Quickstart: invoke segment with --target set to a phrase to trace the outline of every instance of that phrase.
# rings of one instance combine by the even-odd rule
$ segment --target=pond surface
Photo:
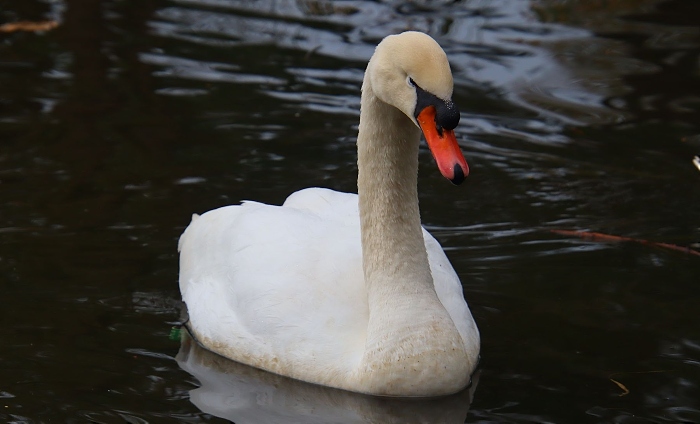
[[[0,32],[0,364],[0,421],[17,423],[328,422],[618,422],[623,423],[700,422],[700,257],[657,245],[585,239],[553,230],[583,230],[697,249],[700,238],[700,174],[691,161],[700,148],[700,2],[693,0],[651,1],[370,1],[266,0],[27,0],[0,3],[0,23],[55,20],[59,26],[44,32]],[[367,398],[285,381],[224,362],[168,336],[179,320],[177,240],[192,214],[248,199],[280,204],[290,192],[312,185],[354,192],[359,89],[366,62],[380,38],[409,28],[431,33],[447,51],[455,76],[455,99],[463,115],[456,133],[472,169],[466,183],[456,188],[441,177],[426,147],[421,150],[419,187],[423,222],[443,244],[457,272],[482,335],[482,361],[477,383],[470,392],[434,402],[406,402]]]

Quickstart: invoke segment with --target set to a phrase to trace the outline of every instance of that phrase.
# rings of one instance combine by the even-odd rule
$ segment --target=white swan
[[[281,207],[251,202],[220,208],[195,217],[180,239],[180,289],[189,313],[188,326],[203,347],[239,362],[307,382],[374,395],[393,396],[436,396],[454,393],[466,387],[477,363],[480,345],[479,333],[463,296],[461,283],[437,241],[420,226],[417,190],[418,151],[421,128],[443,175],[459,184],[469,171],[452,131],[460,116],[450,99],[454,85],[445,53],[431,37],[415,31],[386,37],[377,47],[368,65],[363,82],[358,142],[358,196],[314,187],[291,194]]]

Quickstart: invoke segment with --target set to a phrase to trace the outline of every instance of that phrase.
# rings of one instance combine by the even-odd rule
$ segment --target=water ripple
[[[302,87],[331,87],[354,90],[352,96],[359,97],[355,84],[338,86],[338,81],[356,83],[377,42],[386,35],[410,29],[426,31],[436,37],[446,50],[453,67],[456,85],[487,90],[498,87],[494,93],[518,107],[528,110],[557,124],[546,133],[555,135],[561,125],[578,125],[584,122],[617,122],[623,115],[603,104],[608,90],[585,85],[586,78],[576,77],[577,70],[560,61],[561,55],[552,54],[552,47],[591,38],[591,32],[554,23],[539,21],[529,2],[503,0],[490,2],[476,1],[468,4],[388,1],[380,3],[353,1],[338,3],[310,1],[271,1],[247,2],[231,0],[179,0],[172,6],[160,9],[150,25],[154,35],[215,48],[235,49],[250,46],[271,46],[300,52],[308,56],[330,57],[344,61],[352,68],[349,76],[312,68],[288,68],[286,72]],[[194,59],[181,59],[182,52],[165,55],[171,63],[166,64],[146,54],[141,60],[170,67],[163,74],[179,78],[267,84],[282,86],[286,83],[277,76],[251,78],[248,74],[232,74],[209,64],[193,65]],[[262,92],[275,98],[301,104],[309,109],[329,113],[348,113],[357,108],[358,99],[343,101],[342,105],[329,105],[329,99],[298,88],[290,90],[285,87],[285,93],[269,89]],[[548,142],[540,133],[523,137]],[[475,122],[487,133],[495,130],[482,122]]]

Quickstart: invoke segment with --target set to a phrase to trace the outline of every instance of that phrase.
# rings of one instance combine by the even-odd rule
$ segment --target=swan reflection
[[[202,411],[231,421],[237,424],[264,423],[464,423],[478,379],[478,371],[473,377],[473,382],[470,388],[452,396],[430,399],[409,399],[373,397],[314,385],[276,375],[234,362],[206,350],[199,346],[183,327],[181,347],[176,359],[181,368],[196,377],[202,386],[190,391],[190,400]]]

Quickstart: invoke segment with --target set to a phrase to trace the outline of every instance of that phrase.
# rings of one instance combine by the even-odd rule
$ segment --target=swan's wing
[[[469,354],[474,356],[472,363],[477,363],[478,350],[471,353],[471,347],[480,345],[479,341],[480,335],[469,308],[464,298],[463,288],[459,278],[440,244],[427,230],[423,229],[424,239],[435,288],[438,297],[450,315],[457,328]]]
[[[333,190],[321,188],[308,188],[296,192],[290,195],[285,201],[283,206],[309,212],[324,220],[334,221],[338,221],[344,224],[353,226],[357,225],[359,231],[359,220],[358,197],[356,194],[338,192]]]
[[[287,375],[295,374],[275,367],[302,367],[307,366],[339,373],[357,364],[363,351],[368,313],[362,273],[359,221],[343,223],[337,220],[321,219],[312,206],[306,207],[298,199],[294,206],[271,206],[253,202],[212,210],[193,220],[180,240],[180,289],[189,312],[190,324],[199,339],[207,348],[235,360]],[[352,205],[347,195],[338,197]],[[330,209],[343,207],[330,205]]]

